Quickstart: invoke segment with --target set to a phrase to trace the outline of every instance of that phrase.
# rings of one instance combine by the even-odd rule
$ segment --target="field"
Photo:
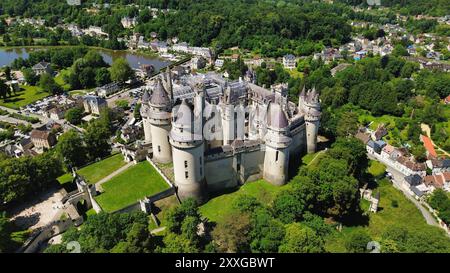
[[[138,201],[146,196],[152,195],[167,189],[170,187],[167,184],[152,166],[147,161],[143,161],[121,173],[102,185],[105,192],[95,198],[104,211],[111,212],[121,209]]]
[[[210,200],[205,204],[200,207],[200,211],[202,215],[206,217],[211,221],[217,222],[219,223],[224,220],[225,216],[233,211],[233,201],[239,196],[244,194],[249,195],[256,197],[259,201],[265,204],[272,202],[277,193],[282,189],[284,189],[288,185],[280,187],[275,186],[263,180],[257,180],[259,181],[250,182],[246,183],[234,192],[229,193],[221,195]]]
[[[125,165],[127,163],[123,160],[123,156],[121,154],[117,154],[112,156],[98,162],[89,165],[78,170],[78,173],[86,179],[88,183],[92,184],[96,183],[111,173]],[[69,173],[61,176],[57,179],[60,184],[71,182],[73,176]]]
[[[51,94],[41,91],[40,87],[32,86],[25,86],[20,85],[21,90],[16,94],[18,95],[13,95],[10,99],[9,97],[5,100],[0,100],[0,106],[8,107],[14,109],[19,109],[19,108],[44,98],[50,95]]]
[[[378,188],[374,190],[374,195],[378,190],[380,193],[380,202],[378,210],[379,210],[376,214],[370,213],[368,225],[363,225],[352,227],[343,227],[342,232],[335,232],[326,238],[326,249],[331,252],[346,252],[344,244],[349,235],[350,235],[359,229],[365,230],[371,237],[375,241],[380,240],[381,236],[387,227],[395,225],[403,226],[408,230],[440,229],[427,224],[420,211],[416,208],[414,204],[405,197],[402,192],[394,188],[388,180],[381,180]],[[368,204],[361,200],[361,208],[368,208]],[[398,202],[398,207],[391,206],[394,200]],[[443,238],[445,238],[444,232],[442,234]]]

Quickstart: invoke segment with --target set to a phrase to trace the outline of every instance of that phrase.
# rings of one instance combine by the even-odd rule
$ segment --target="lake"
[[[116,51],[100,49],[96,49],[102,56],[105,61],[109,64],[112,64],[113,61],[118,58],[125,58],[128,62],[132,68],[139,68],[143,64],[149,64],[154,66],[157,71],[162,68],[167,67],[171,62],[152,57],[147,56],[137,53],[133,53],[125,51]],[[25,59],[30,55],[28,54],[36,50],[42,50],[46,48],[34,48],[30,47],[24,48],[16,47],[18,48],[12,48],[4,49],[0,48],[0,67],[4,66],[9,65],[17,58],[21,57]]]

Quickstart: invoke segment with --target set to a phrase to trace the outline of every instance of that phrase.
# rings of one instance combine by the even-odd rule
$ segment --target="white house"
[[[283,66],[287,69],[291,69],[291,70],[296,68],[296,60],[295,56],[291,54],[286,54],[288,55],[283,56]]]

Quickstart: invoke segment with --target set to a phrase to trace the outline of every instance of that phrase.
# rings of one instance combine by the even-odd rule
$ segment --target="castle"
[[[284,185],[287,179],[289,160],[305,152],[312,153],[316,150],[318,129],[320,124],[321,108],[316,90],[302,90],[298,105],[288,100],[287,86],[282,84],[268,90],[252,83],[253,75],[249,74],[247,80],[229,81],[214,73],[183,76],[173,80],[171,71],[166,71],[155,83],[143,92],[141,111],[146,145],[152,147],[148,150],[153,161],[161,163],[173,162],[174,179],[180,199],[193,197],[201,201],[208,197],[208,193],[234,187],[246,182],[262,178],[275,185]]]

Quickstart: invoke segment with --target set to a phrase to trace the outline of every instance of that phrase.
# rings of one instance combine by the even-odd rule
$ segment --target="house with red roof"
[[[448,105],[449,103],[450,105],[450,95],[449,95],[444,99],[444,103]]]
[[[426,136],[422,135],[421,134],[421,139],[427,152],[427,156],[430,158],[437,158],[437,154],[434,148],[434,146],[430,138]]]

